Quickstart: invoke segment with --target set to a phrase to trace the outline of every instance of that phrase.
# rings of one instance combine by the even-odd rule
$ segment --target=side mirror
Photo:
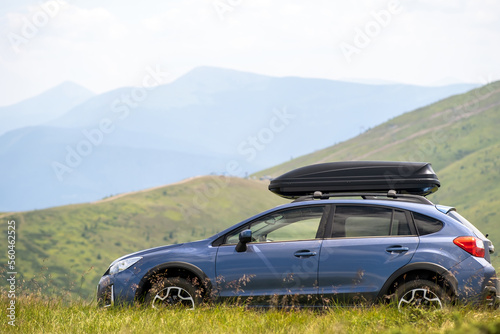
[[[239,241],[235,248],[236,252],[245,252],[247,249],[247,243],[251,242],[252,240],[252,231],[249,229],[245,230],[243,230],[239,235]]]

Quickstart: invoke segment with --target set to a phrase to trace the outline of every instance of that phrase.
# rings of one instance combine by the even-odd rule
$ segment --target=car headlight
[[[109,271],[110,274],[115,274],[120,272],[128,268],[143,258],[141,257],[131,257],[133,258],[129,258],[121,260],[116,261],[111,264]]]

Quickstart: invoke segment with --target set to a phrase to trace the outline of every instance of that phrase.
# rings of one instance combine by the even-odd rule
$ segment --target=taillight
[[[467,252],[474,256],[479,257],[484,257],[485,255],[485,251],[484,244],[482,240],[475,237],[469,236],[462,236],[464,237],[459,237],[455,238],[453,242],[458,246]]]

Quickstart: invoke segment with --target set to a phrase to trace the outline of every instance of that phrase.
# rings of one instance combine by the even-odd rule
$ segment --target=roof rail
[[[360,196],[364,199],[373,199],[378,200],[382,199],[397,200],[431,205],[435,205],[433,203],[423,196],[407,194],[399,194],[394,190],[390,190],[386,193],[380,192],[379,193],[375,192],[371,193],[363,192],[355,192],[333,193],[325,193],[325,194],[320,191],[315,191],[314,194],[300,197],[292,202],[298,202],[319,199],[328,199],[332,197],[356,197]]]

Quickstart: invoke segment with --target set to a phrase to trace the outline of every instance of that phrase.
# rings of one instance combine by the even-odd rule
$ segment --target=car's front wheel
[[[173,278],[164,278],[154,284],[145,296],[145,304],[154,308],[169,307],[179,307],[189,309],[193,309],[202,303],[202,299],[197,292],[195,286],[185,279],[177,277]]]
[[[395,299],[400,310],[407,308],[441,309],[450,302],[450,298],[442,287],[433,282],[425,280],[414,280],[403,284],[396,290]]]

